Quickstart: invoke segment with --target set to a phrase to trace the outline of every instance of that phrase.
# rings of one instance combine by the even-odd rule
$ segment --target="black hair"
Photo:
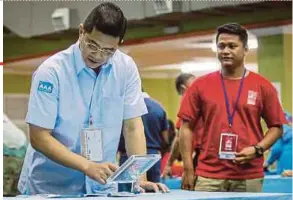
[[[240,25],[241,24],[235,23],[230,23],[222,25],[217,28],[216,42],[218,42],[219,35],[223,33],[234,34],[234,35],[238,35],[240,39],[243,44],[244,47],[247,47],[248,39],[248,35],[247,30]]]
[[[92,32],[94,28],[99,31],[105,34],[120,38],[120,43],[122,41],[126,31],[127,27],[127,20],[124,16],[123,12],[122,11],[119,7],[114,4],[109,2],[105,2],[100,4],[93,9],[87,17],[85,21],[84,22],[84,28],[87,33],[91,33]]]
[[[184,73],[180,74],[176,79],[175,82],[175,86],[178,94],[181,95],[182,95],[182,85],[185,85],[188,79],[192,77],[196,77],[192,74],[188,73]]]

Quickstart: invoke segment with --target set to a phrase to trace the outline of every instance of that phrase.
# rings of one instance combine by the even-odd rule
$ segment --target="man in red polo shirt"
[[[247,44],[248,38],[247,31],[237,23],[223,25],[218,27],[216,39],[217,45],[217,56],[221,64],[221,70],[203,76],[196,79],[186,93],[182,102],[178,115],[183,121],[180,131],[180,149],[184,163],[183,184],[183,189],[202,191],[214,191],[261,192],[263,176],[263,152],[269,148],[282,134],[282,124],[286,124],[286,120],[279,102],[276,90],[268,80],[261,76],[245,69],[244,63],[244,59],[248,51]],[[202,118],[203,124],[204,134],[201,140],[201,151],[196,172],[197,180],[194,179],[194,171],[192,161],[192,140],[193,128],[199,118]],[[262,117],[268,126],[268,130],[264,136],[260,121]]]

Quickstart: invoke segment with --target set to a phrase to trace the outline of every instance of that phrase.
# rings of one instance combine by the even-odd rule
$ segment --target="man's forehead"
[[[218,38],[218,42],[241,42],[239,35],[233,34],[223,33],[221,34],[220,34]]]
[[[94,28],[93,31],[91,33],[87,33],[86,35],[87,39],[98,45],[102,47],[108,48],[112,48],[117,46],[119,42],[119,37],[112,37],[114,36],[107,35],[99,31],[96,31]]]
[[[108,45],[99,40],[99,38],[91,36],[92,35],[87,34],[86,37],[87,41],[88,39],[89,41],[99,45]]]

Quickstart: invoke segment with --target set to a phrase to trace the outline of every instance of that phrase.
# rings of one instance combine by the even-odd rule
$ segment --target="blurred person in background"
[[[162,178],[164,178],[171,177],[172,173],[172,166],[175,160],[179,157],[180,157],[179,144],[179,140],[178,133],[176,133],[176,137],[174,139],[172,143],[170,152],[169,157],[167,160],[167,164],[165,166],[162,174]],[[175,87],[177,92],[180,96],[183,96],[188,87],[190,86],[195,78],[196,77],[192,74],[188,73],[182,73],[176,77],[175,83]],[[179,131],[180,125],[181,123],[179,119],[176,122],[176,129],[178,129]]]
[[[284,176],[288,176],[288,171],[291,170],[292,172],[292,116],[290,113],[286,112],[284,113],[289,124],[284,124],[283,127],[283,133],[282,137],[277,140],[271,148],[268,156],[266,161],[265,162],[264,167],[265,171],[269,174],[276,174],[280,175],[283,174]],[[275,163],[276,161],[276,170],[269,170],[269,167]]]
[[[185,93],[186,91],[191,85],[195,79],[196,78],[193,74],[189,73],[183,73],[179,75],[176,78],[175,83],[175,87],[178,94],[182,97]]]
[[[161,152],[162,156],[166,155],[164,154],[168,152],[170,153],[171,150],[171,146],[176,135],[176,131],[175,126],[172,120],[170,119],[166,120],[168,121],[168,143],[164,142],[162,148]]]
[[[166,178],[173,174],[172,169],[172,164],[173,166],[175,160],[179,157],[181,158],[180,154],[179,145],[179,137],[178,132],[172,144],[171,153],[166,166],[163,172],[161,177]],[[192,83],[196,78],[193,74],[188,73],[185,73],[178,75],[175,81],[175,85],[177,93],[181,96],[184,96],[185,93]],[[202,129],[200,122],[198,122],[198,124],[194,130],[195,130],[192,140],[193,140],[193,144],[192,148],[194,149],[193,156],[193,165],[195,171],[196,169],[198,157],[200,153],[200,142],[201,134],[203,134]],[[179,118],[176,123],[176,129],[180,129],[181,124],[181,120]],[[181,173],[180,176],[182,175]]]
[[[3,196],[14,196],[19,194],[17,188],[17,184],[21,170],[28,142],[26,136],[23,131],[18,128],[15,124],[11,122],[7,115],[3,113]]]
[[[147,111],[141,91],[141,81],[136,64],[132,58],[120,51],[118,47],[122,43],[127,26],[127,21],[121,9],[111,2],[102,2],[91,11],[83,23],[79,27],[79,36],[78,41],[67,49],[48,58],[33,74],[28,110],[26,121],[29,125],[30,133],[30,140],[18,186],[19,191],[23,194],[78,194],[115,191],[115,186],[111,184],[106,184],[106,180],[119,168],[114,164],[122,126],[128,155],[143,155],[147,152],[143,124],[141,118]],[[138,184],[144,189],[166,192],[166,187],[162,184],[149,183],[143,176]],[[90,149],[95,159],[82,155],[82,150],[87,148],[80,142],[89,139],[98,144]]]
[[[177,134],[176,131],[174,124],[171,120],[168,120],[169,126],[169,143],[166,147],[165,146],[162,154],[161,167],[161,174],[166,173],[166,166],[168,162],[170,159],[171,149],[173,142],[173,141],[176,137]],[[173,157],[174,160],[172,165],[169,166],[169,169],[168,174],[165,174],[167,175],[162,177],[165,178],[168,176],[173,177],[181,177],[181,176],[183,172],[183,165],[181,157],[179,152],[178,157]]]
[[[144,99],[148,112],[148,113],[142,116],[142,119],[144,127],[144,131],[146,139],[147,149],[147,154],[161,154],[162,148],[171,142],[169,140],[168,124],[166,112],[160,103],[153,99],[145,92],[143,92]],[[161,163],[159,160],[156,164],[147,171],[147,180],[152,182],[159,183],[160,181],[160,169]],[[122,134],[119,143],[118,150],[120,159],[119,160],[119,165],[122,165],[128,158],[126,151],[125,140]]]
[[[264,174],[263,169],[263,153],[272,146],[277,139],[281,137],[283,132],[282,125],[287,123],[280,104],[276,90],[270,82],[260,75],[250,71],[246,70],[244,60],[248,52],[248,35],[246,29],[236,23],[225,24],[217,28],[216,40],[217,48],[217,56],[221,65],[221,70],[200,77],[195,80],[184,96],[178,115],[183,121],[181,126],[179,135],[180,139],[180,149],[184,165],[184,169],[183,188],[189,190],[223,192],[261,192]],[[204,132],[201,142],[201,151],[198,161],[195,179],[192,158],[192,136],[195,125],[200,118],[204,119],[202,125]],[[264,134],[260,122],[262,117],[266,123],[269,130]]]

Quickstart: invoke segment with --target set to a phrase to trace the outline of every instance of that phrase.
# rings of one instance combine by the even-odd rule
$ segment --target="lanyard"
[[[96,77],[96,79],[93,86],[92,92],[90,97],[89,110],[89,128],[91,128],[93,124],[93,118],[91,112],[92,101],[94,94],[95,87],[97,79]]]
[[[228,117],[229,126],[231,129],[233,121],[233,120],[237,106],[237,105],[239,101],[241,92],[243,87],[244,79],[246,73],[246,69],[245,69],[241,79],[240,86],[239,86],[236,100],[233,111],[232,110],[232,114],[231,116],[230,109],[230,105],[228,97],[227,92],[223,78],[222,72],[221,74],[221,78],[222,88],[224,93],[226,108],[227,115]]]
[[[102,67],[100,66],[97,71],[95,69],[94,72],[95,72],[97,76],[95,80],[91,95],[90,99],[89,108],[89,127],[90,129],[93,125],[93,118],[91,112],[92,101],[94,93],[96,83],[99,75],[101,71]]]

